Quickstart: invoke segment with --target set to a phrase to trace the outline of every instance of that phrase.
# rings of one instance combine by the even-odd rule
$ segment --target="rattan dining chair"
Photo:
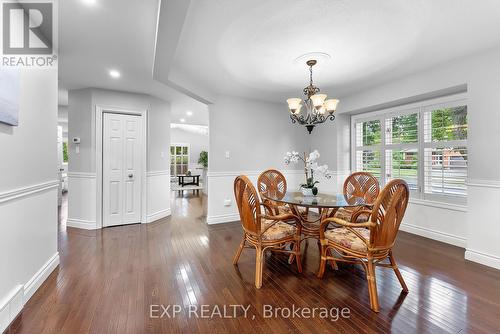
[[[285,177],[280,171],[273,169],[268,169],[261,173],[258,178],[257,183],[257,187],[260,195],[264,204],[268,205],[272,210],[275,215],[282,214],[292,213],[290,207],[286,204],[281,203],[267,199],[264,195],[271,193],[278,198],[282,198],[286,194],[287,188],[287,182]],[[309,213],[307,208],[301,208],[299,212],[301,215]]]
[[[348,201],[355,198],[363,198],[366,205],[370,205],[374,203],[380,192],[380,188],[378,180],[371,174],[366,172],[356,172],[348,176],[343,185],[343,192],[346,199]],[[336,212],[334,217],[342,219],[346,221],[357,222],[352,220],[353,214],[367,207],[360,206],[358,207],[341,208]],[[367,217],[363,215],[357,215],[357,221],[362,222],[367,220]]]
[[[360,210],[352,216],[354,221],[360,214],[367,214],[369,218],[367,222],[361,223],[349,222],[335,217],[325,219],[321,224],[320,235],[321,249],[321,259],[318,277],[322,278],[325,272],[326,262],[330,260],[353,263],[361,263],[366,272],[371,308],[374,312],[379,312],[379,306],[375,272],[375,266],[385,267],[393,269],[405,293],[409,291],[396,264],[392,251],[400,225],[407,207],[409,196],[409,189],[407,184],[404,180],[396,179],[389,182],[384,188],[375,202],[372,210]],[[333,229],[325,230],[331,222],[343,226]],[[336,256],[328,256],[330,248]]]
[[[264,214],[261,213],[261,207],[266,207],[266,204],[261,203],[254,187],[249,179],[245,176],[238,176],[234,182],[234,192],[240,216],[241,224],[243,228],[243,238],[233,260],[233,264],[236,265],[242,252],[243,248],[256,248],[256,253],[255,288],[260,288],[262,284],[262,273],[264,254],[267,250],[278,252],[287,253],[293,255],[297,263],[298,273],[302,272],[300,253],[301,226],[299,218],[290,213],[274,215]],[[288,250],[286,246],[293,243],[292,249]],[[272,212],[272,208],[267,207],[268,212]]]

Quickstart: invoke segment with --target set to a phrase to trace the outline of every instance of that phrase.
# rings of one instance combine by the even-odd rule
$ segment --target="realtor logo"
[[[12,3],[3,3],[3,55],[51,55],[53,52],[53,3],[30,3],[20,2]]]

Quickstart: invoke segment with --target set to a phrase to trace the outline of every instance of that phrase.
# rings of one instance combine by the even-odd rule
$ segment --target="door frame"
[[[147,222],[147,170],[147,137],[148,139],[147,131],[148,109],[141,110],[139,109],[134,110],[111,106],[103,105],[96,105],[94,114],[95,120],[95,141],[96,153],[95,157],[96,167],[96,198],[96,228],[103,228],[103,131],[104,119],[103,114],[108,113],[130,115],[139,116],[142,120],[142,142],[141,163],[142,171],[140,176],[141,184],[141,219],[140,223],[143,224]]]

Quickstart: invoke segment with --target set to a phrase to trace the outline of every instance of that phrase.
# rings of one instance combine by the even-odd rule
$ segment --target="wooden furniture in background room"
[[[243,248],[256,248],[256,254],[255,287],[260,288],[262,284],[262,272],[264,253],[267,250],[291,254],[296,258],[298,273],[302,272],[300,253],[301,227],[300,221],[297,217],[290,213],[275,215],[267,215],[261,213],[261,207],[265,207],[269,213],[273,209],[260,202],[259,198],[255,189],[250,180],[245,176],[238,176],[234,182],[234,192],[240,216],[241,224],[243,228],[243,238],[232,263],[236,265],[242,252]],[[293,244],[293,248],[290,250],[285,249],[288,244]]]
[[[393,269],[405,293],[409,291],[396,264],[392,251],[400,225],[407,207],[409,196],[409,189],[407,184],[404,180],[396,179],[391,181],[386,185],[377,199],[371,211],[363,210],[356,212],[353,216],[353,222],[361,214],[369,214],[368,222],[361,223],[353,223],[335,217],[324,219],[321,224],[320,232],[321,252],[321,259],[318,277],[323,277],[326,265],[326,261],[330,260],[353,263],[361,263],[366,273],[371,307],[373,311],[378,312],[379,308],[375,271],[376,266],[385,267]],[[343,226],[333,229],[325,230],[331,222]],[[327,256],[331,248],[335,256]]]
[[[200,177],[199,173],[198,175],[191,174],[193,175],[189,175],[179,174],[181,175],[177,175],[178,179],[178,184],[183,187],[188,185],[192,185],[199,186],[200,181]],[[191,179],[191,181],[190,182],[186,182],[185,179]]]
[[[380,189],[379,182],[372,174],[365,172],[356,172],[347,177],[343,186],[343,192],[347,200],[354,198],[363,198],[366,204],[370,205],[374,203],[379,195]],[[354,213],[367,208],[360,206],[358,207],[349,207],[341,208],[335,213],[335,217],[347,221],[354,222],[352,219]],[[362,222],[367,220],[367,217],[363,215],[357,215],[357,221]]]

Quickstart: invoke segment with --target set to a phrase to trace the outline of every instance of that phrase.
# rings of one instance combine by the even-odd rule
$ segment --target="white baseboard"
[[[97,229],[97,223],[96,221],[82,220],[83,219],[68,218],[66,224],[67,227],[80,228],[80,229],[93,230]]]
[[[170,208],[166,208],[168,209],[161,210],[157,212],[150,214],[148,214],[147,219],[147,223],[150,223],[161,219],[171,215],[171,210]]]
[[[417,235],[445,243],[464,248],[466,247],[466,239],[462,237],[442,232],[410,224],[401,224],[400,230]]]
[[[19,284],[6,295],[0,302],[0,331],[2,334],[17,316],[23,308],[23,285]]]
[[[24,304],[29,300],[36,291],[59,264],[60,260],[58,251],[44,264],[44,265],[24,286]]]
[[[473,250],[470,249],[466,249],[465,255],[465,259],[471,261],[475,262],[491,267],[498,269],[500,269],[500,257]]]
[[[48,277],[59,264],[59,254],[57,251],[34,275],[25,285],[19,284],[8,293],[4,298],[0,300],[0,333],[4,331],[15,319],[22,310],[24,306],[37,290],[45,281]]]
[[[234,214],[226,214],[222,215],[208,216],[207,219],[207,224],[216,224],[232,222],[241,220],[240,219],[240,217],[238,213]]]

